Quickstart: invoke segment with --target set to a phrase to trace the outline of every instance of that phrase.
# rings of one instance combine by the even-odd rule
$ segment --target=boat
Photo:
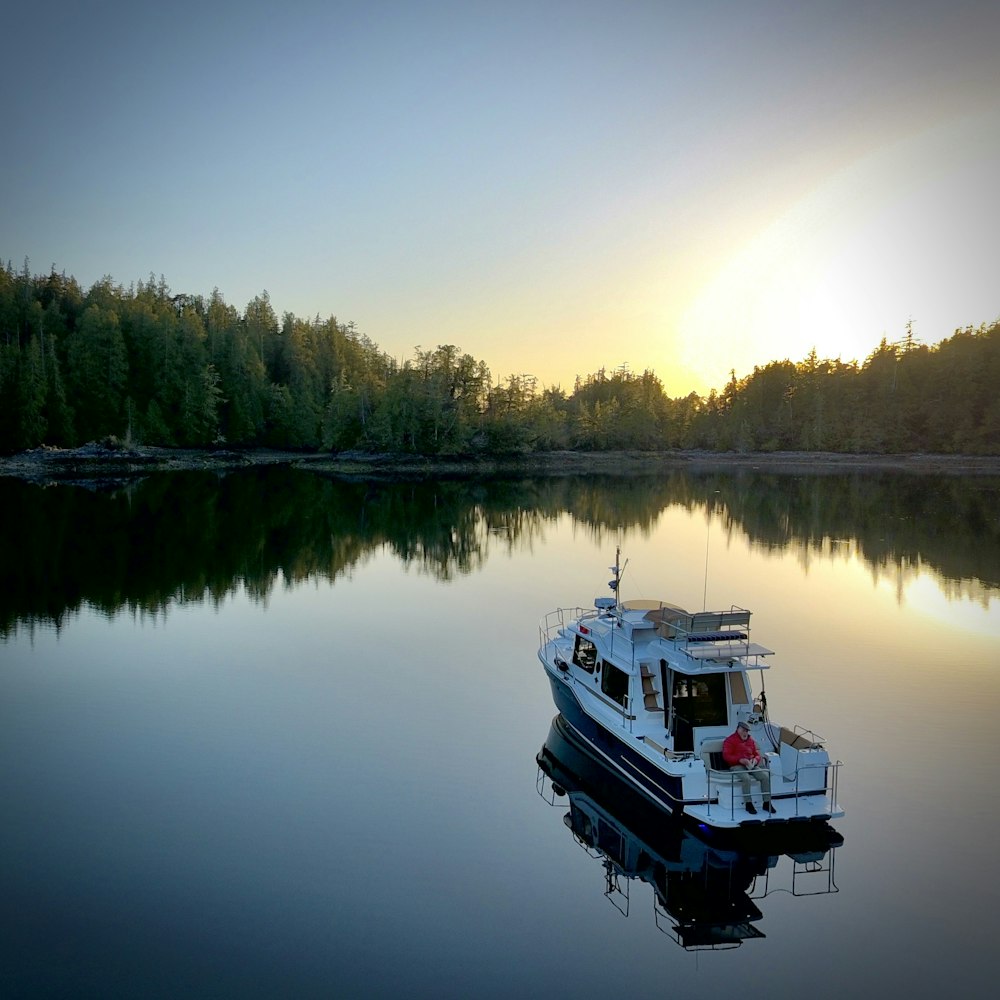
[[[537,758],[536,790],[548,805],[567,809],[562,818],[577,844],[603,868],[604,896],[626,918],[632,905],[632,883],[648,884],[652,890],[655,927],[687,950],[725,950],[767,936],[759,927],[765,898],[774,892],[799,897],[834,894],[839,891],[835,881],[835,855],[844,838],[832,828],[803,827],[795,843],[775,844],[773,840],[737,849],[706,842],[677,817],[666,815],[635,788],[610,769],[575,734],[562,716],[556,716]]]
[[[774,652],[751,639],[751,611],[734,605],[725,610],[692,612],[665,601],[620,600],[623,567],[618,549],[609,584],[613,596],[596,597],[593,608],[560,608],[545,615],[540,624],[539,658],[549,679],[556,708],[576,734],[611,768],[661,808],[686,818],[706,831],[735,832],[777,828],[786,824],[824,824],[845,814],[837,798],[842,761],[832,759],[822,736],[799,725],[785,726],[770,719],[764,680]],[[751,781],[752,796],[748,805],[736,775],[722,758],[722,744],[741,722],[747,725],[769,769],[772,813],[765,811],[757,781]]]

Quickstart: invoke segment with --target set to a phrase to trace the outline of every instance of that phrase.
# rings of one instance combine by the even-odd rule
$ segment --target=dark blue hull
[[[585,713],[570,688],[546,671],[558,711],[577,734],[590,745],[607,766],[636,787],[660,807],[680,814],[684,810],[681,778],[663,773],[624,740],[606,730]]]

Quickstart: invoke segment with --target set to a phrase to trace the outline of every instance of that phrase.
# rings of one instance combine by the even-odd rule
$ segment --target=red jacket
[[[761,756],[753,737],[748,733],[746,739],[741,739],[738,731],[733,733],[724,741],[722,749],[723,758],[729,766],[737,765],[741,760],[746,759],[753,761]]]

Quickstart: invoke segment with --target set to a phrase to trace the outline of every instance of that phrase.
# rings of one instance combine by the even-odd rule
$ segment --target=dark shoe
[[[763,804],[763,808],[767,813],[775,814],[776,810],[770,802],[766,802]]]
[[[747,802],[745,806],[747,812],[755,815],[758,811],[752,802]]]

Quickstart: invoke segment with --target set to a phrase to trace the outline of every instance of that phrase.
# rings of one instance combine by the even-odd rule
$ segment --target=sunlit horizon
[[[571,391],[575,380],[605,369],[654,370],[672,398],[707,393],[772,361],[826,358],[862,362],[883,340],[899,341],[908,327],[927,346],[1000,319],[991,240],[1000,225],[999,7],[972,3],[910,7],[849,2],[827,10],[772,0],[757,5],[600,2],[482,5],[436,0],[418,6],[390,0],[371,9],[344,4],[193,4],[180,0],[170,10],[112,3],[94,9],[23,5],[7,13],[8,79],[33,81],[12,105],[2,172],[2,258],[44,275],[52,264],[87,288],[106,275],[124,286],[161,275],[175,293],[209,296],[215,288],[238,310],[266,290],[276,312],[348,322],[399,362],[447,343],[487,364],[495,379],[524,374]]]

